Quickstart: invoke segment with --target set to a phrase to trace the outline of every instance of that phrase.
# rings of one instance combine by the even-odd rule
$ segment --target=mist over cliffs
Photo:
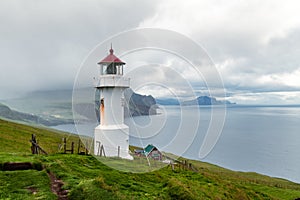
[[[99,107],[100,93],[92,88],[84,90],[88,93],[95,93],[95,99],[91,102],[77,102],[73,104],[73,110],[72,107],[72,90],[42,91],[37,91],[29,94],[21,98],[5,100],[2,100],[3,104],[0,103],[0,118],[5,118],[11,120],[34,124],[39,124],[47,126],[54,126],[62,124],[67,124],[74,123],[73,118],[73,111],[77,113],[80,118],[81,122],[89,122],[96,118],[99,122]],[[156,114],[156,110],[158,107],[154,98],[150,95],[141,95],[134,92],[130,89],[127,89],[124,93],[125,106],[124,111],[125,117]]]

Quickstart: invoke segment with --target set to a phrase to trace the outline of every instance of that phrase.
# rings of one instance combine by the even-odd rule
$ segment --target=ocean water
[[[224,107],[203,107],[189,106],[185,107],[173,106],[167,106],[161,107],[159,115],[134,117],[125,119],[125,123],[130,127],[130,144],[138,146],[145,146],[148,144],[153,144],[163,151],[169,152],[192,159],[199,160],[215,164],[232,170],[257,172],[271,176],[284,178],[296,182],[300,183],[300,106],[244,106],[234,105],[226,108],[226,112],[224,116]],[[60,125],[53,128],[70,132],[93,136],[93,129],[96,124],[86,124],[82,125],[77,125],[77,131],[73,125]],[[206,157],[200,157],[200,149],[203,143],[204,139],[207,135],[219,135],[216,133],[220,133],[218,140],[214,139],[216,143]]]

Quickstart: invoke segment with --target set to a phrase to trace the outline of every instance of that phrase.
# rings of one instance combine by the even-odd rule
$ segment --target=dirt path
[[[68,196],[68,190],[63,190],[62,187],[64,184],[62,181],[62,180],[57,179],[55,175],[53,173],[49,172],[48,175],[50,179],[51,185],[51,191],[58,196],[58,200],[68,200],[67,194]]]

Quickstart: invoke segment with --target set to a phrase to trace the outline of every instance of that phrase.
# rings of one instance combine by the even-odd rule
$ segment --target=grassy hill
[[[62,143],[62,137],[68,137],[72,141],[78,140],[78,136],[70,134],[52,130],[49,129],[30,126],[16,123],[3,120],[0,119],[0,152],[5,153],[29,153],[31,152],[30,148],[30,144],[29,140],[31,139],[31,134],[35,134],[40,141],[39,142],[40,146],[47,152],[51,154],[58,152],[58,145]]]
[[[58,145],[61,141],[61,137],[68,137],[69,141],[78,141],[77,137],[69,134],[28,126],[0,120],[0,169],[4,168],[5,163],[10,162],[28,162],[33,163],[34,169],[17,171],[0,171],[0,199],[57,199],[56,195],[51,192],[51,182],[49,176],[54,175],[64,183],[62,189],[68,192],[68,199],[242,199],[295,199],[300,197],[300,185],[282,179],[274,178],[253,173],[234,172],[217,166],[202,162],[189,160],[198,171],[196,172],[177,168],[173,171],[170,167],[165,167],[159,170],[147,173],[138,173],[122,172],[112,169],[105,165],[92,156],[63,154],[59,153]],[[36,134],[40,144],[49,154],[48,156],[44,155],[31,155],[29,139],[32,133]],[[133,161],[129,161],[116,158],[100,158],[104,161],[110,160],[119,165],[134,165],[142,161],[137,158]]]

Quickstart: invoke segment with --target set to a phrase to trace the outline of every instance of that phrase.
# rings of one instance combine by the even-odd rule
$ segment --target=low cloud
[[[253,1],[249,2],[233,1],[229,2],[211,1],[207,1],[189,2],[179,7],[176,2],[170,1],[166,1],[159,6],[155,15],[143,21],[140,25],[142,27],[148,27],[167,28],[187,34],[194,39],[204,47],[215,63],[223,79],[226,90],[231,92],[227,96],[237,94],[241,97],[245,94],[245,99],[240,102],[257,103],[266,103],[265,99],[249,98],[249,92],[253,92],[255,96],[259,92],[266,92],[259,95],[269,96],[267,92],[278,91],[288,91],[287,95],[299,95],[300,87],[300,83],[297,78],[299,74],[300,64],[299,54],[300,54],[300,14],[298,11],[300,8],[300,3],[293,1],[278,1]],[[293,98],[296,104],[300,98]],[[283,103],[282,98],[278,98],[278,102]],[[242,98],[236,98],[237,102]]]
[[[115,34],[134,28],[152,27],[172,30],[186,35],[203,47],[214,62],[223,79],[228,98],[240,103],[265,103],[269,100],[276,103],[299,103],[300,82],[298,78],[300,74],[300,12],[300,3],[292,0],[272,0],[262,1],[256,0],[247,2],[239,1],[221,2],[217,0],[189,1],[184,3],[170,0],[162,1],[141,2],[137,0],[131,1],[90,1],[76,0],[58,1],[13,0],[0,2],[0,20],[1,28],[0,47],[1,61],[0,65],[2,72],[0,76],[0,99],[12,97],[34,90],[72,88],[78,68],[87,55],[96,45]],[[215,95],[222,94],[221,89],[213,85],[213,73],[205,73],[201,80],[193,72],[184,61],[170,57],[161,57],[155,54],[145,55],[134,54],[136,57],[125,56],[129,68],[134,69],[134,65],[139,66],[153,64],[171,67],[179,76],[173,75],[169,80],[170,72],[153,68],[152,72],[140,71],[136,78],[137,82],[149,77],[154,82],[161,82],[168,85],[182,97],[187,97],[186,87],[183,87],[182,77],[190,82],[196,94],[210,94],[203,79],[211,80],[211,87]],[[141,89],[143,93],[151,92],[158,96],[168,95],[160,86]],[[185,54],[193,54],[193,49],[185,48]],[[106,55],[99,54],[99,60]],[[133,37],[127,42],[135,42]],[[98,68],[94,62],[93,67]]]
[[[2,72],[0,75],[0,99],[16,96],[33,90],[72,88],[73,83],[78,69],[81,63],[88,54],[96,45],[112,35],[122,31],[134,28],[139,24],[139,22],[153,13],[155,2],[125,1],[100,1],[92,0],[87,2],[83,0],[69,0],[65,1],[51,0],[40,1],[30,0],[26,1],[18,0],[0,1],[0,21],[1,27],[0,48],[1,60],[0,67]]]

